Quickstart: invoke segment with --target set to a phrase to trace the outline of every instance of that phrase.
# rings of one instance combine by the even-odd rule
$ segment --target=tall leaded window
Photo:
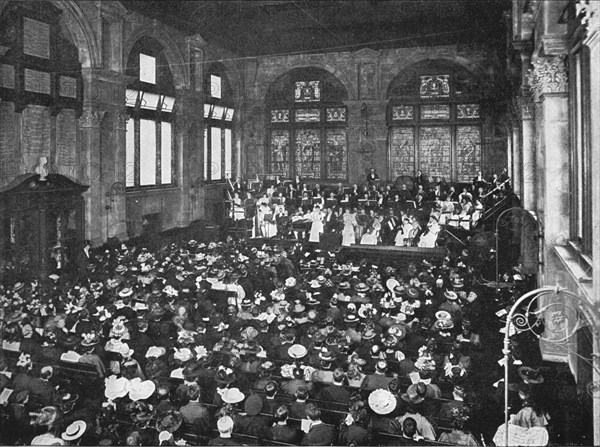
[[[175,101],[175,92],[173,80],[168,64],[157,43],[151,39],[140,39],[130,53],[126,73],[136,79],[126,89],[126,104],[130,117],[127,124],[126,145],[126,187],[166,186],[174,184],[173,127],[173,109]]]
[[[418,169],[432,178],[444,179],[448,181],[470,182],[481,168],[482,162],[482,124],[478,90],[477,86],[466,72],[447,63],[419,65],[397,77],[392,83],[388,92],[390,99],[388,114],[389,133],[389,156],[390,178],[395,179],[401,176],[413,176]]]
[[[235,111],[233,107],[233,94],[227,78],[225,68],[220,64],[215,64],[208,70],[205,81],[206,100],[204,106],[205,127],[204,132],[203,173],[205,181],[221,181],[232,177],[235,165],[235,159],[232,144],[232,137],[233,119]]]
[[[334,76],[323,70],[312,68],[292,70],[277,80],[271,87],[268,99],[268,109],[269,147],[267,153],[267,164],[269,173],[288,177],[299,176],[304,179],[346,181],[348,164],[347,127],[347,109],[343,101],[348,98],[344,87]]]
[[[591,157],[590,137],[591,125],[590,121],[589,78],[590,69],[588,49],[583,47],[572,54],[570,66],[570,88],[571,104],[570,111],[572,147],[571,160],[572,165],[571,172],[572,191],[571,200],[571,237],[580,247],[584,254],[591,255],[592,247],[592,232],[593,224],[592,220]]]

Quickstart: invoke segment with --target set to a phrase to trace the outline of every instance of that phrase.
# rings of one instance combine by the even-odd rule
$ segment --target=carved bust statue
[[[38,165],[36,165],[35,169],[35,173],[40,175],[39,181],[46,181],[49,172],[47,166],[48,162],[47,157],[43,156],[41,157],[40,157]]]

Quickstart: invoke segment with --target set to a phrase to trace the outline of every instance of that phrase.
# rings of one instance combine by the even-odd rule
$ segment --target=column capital
[[[123,130],[123,131],[127,129],[127,124],[129,120],[131,117],[128,113],[123,111],[124,112],[116,112],[113,114],[114,126],[117,130]]]
[[[532,59],[533,69],[528,70],[528,76],[529,84],[533,93],[533,97],[536,102],[540,102],[546,94],[560,94],[567,93],[568,89],[568,75],[565,56],[553,56],[551,57],[536,57]]]
[[[516,118],[522,120],[531,120],[533,119],[535,107],[532,96],[531,92],[528,88],[527,91],[523,91],[522,94],[515,97],[512,102],[512,107]]]
[[[106,111],[98,108],[85,107],[79,120],[79,126],[82,128],[92,128],[99,127],[103,117]]]

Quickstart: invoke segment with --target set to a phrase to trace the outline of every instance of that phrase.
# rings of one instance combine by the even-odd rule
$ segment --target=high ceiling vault
[[[336,51],[353,51],[365,47],[376,49],[483,41],[494,42],[501,45],[505,37],[505,23],[503,12],[510,8],[511,0],[303,0],[289,1],[231,0],[227,1],[145,0],[124,0],[123,4],[128,8],[182,30],[189,34],[199,34],[208,42],[230,50],[240,56],[274,55]]]

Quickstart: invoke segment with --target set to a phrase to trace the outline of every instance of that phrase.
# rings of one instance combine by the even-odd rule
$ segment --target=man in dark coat
[[[347,404],[349,400],[351,393],[349,389],[343,386],[344,376],[345,378],[344,371],[338,368],[333,371],[333,384],[325,386],[318,394],[317,399],[325,401]]]
[[[306,407],[306,415],[310,422],[310,429],[304,436],[301,445],[332,445],[336,442],[337,438],[336,430],[333,426],[324,424],[321,420],[321,411],[315,404],[309,403]]]
[[[283,442],[292,444],[296,443],[299,436],[299,431],[295,428],[292,427],[287,424],[288,415],[288,411],[287,407],[282,405],[276,409],[274,414],[275,420],[275,424],[270,428],[271,435],[271,439],[275,441]]]
[[[210,433],[212,426],[212,421],[208,410],[204,405],[199,402],[201,392],[200,385],[193,383],[187,387],[187,395],[189,399],[188,403],[180,408],[180,412],[184,422],[193,426],[201,433]]]
[[[270,431],[269,429],[271,422],[268,417],[260,415],[263,405],[262,399],[257,394],[251,394],[246,400],[244,407],[246,415],[240,417],[236,426],[235,431],[241,433],[256,437],[260,441],[262,439],[268,439],[270,435]]]

